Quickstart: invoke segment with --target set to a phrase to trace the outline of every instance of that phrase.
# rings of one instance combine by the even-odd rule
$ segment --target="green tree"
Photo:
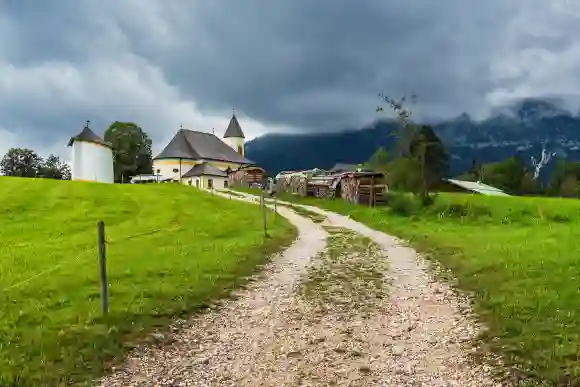
[[[483,182],[513,194],[518,194],[520,190],[523,178],[527,171],[523,162],[520,158],[513,156],[501,162],[483,165],[482,180]]]
[[[579,196],[579,182],[577,177],[573,175],[567,175],[564,179],[561,185],[559,192],[560,196],[570,198]]]
[[[7,176],[30,177],[35,177],[40,170],[43,160],[37,153],[30,149],[24,148],[10,148],[0,162],[0,171]]]
[[[449,166],[449,158],[442,142],[429,125],[424,125],[414,134],[409,145],[409,153],[411,157],[418,161],[421,170],[422,182],[425,190],[431,189],[441,182],[442,179],[447,175]]]
[[[420,172],[421,168],[418,160],[408,157],[397,157],[387,165],[386,172],[386,179],[389,190],[408,192],[419,192],[422,185],[422,177]]]
[[[115,181],[118,182],[128,181],[134,175],[152,173],[152,142],[148,135],[135,123],[114,121],[105,132],[104,139],[113,145],[114,165]]]
[[[524,195],[537,195],[542,193],[542,188],[539,183],[535,178],[534,172],[530,171],[527,171],[522,178],[519,190],[519,194]]]
[[[53,154],[52,154],[47,158],[46,158],[42,164],[38,175],[42,177],[47,178],[63,180],[70,180],[71,176],[71,173],[69,165],[62,161],[61,161],[59,157]]]
[[[580,162],[573,162],[565,160],[566,159],[559,158],[556,163],[556,165],[552,173],[548,187],[548,194],[555,196],[561,196],[563,192],[561,192],[565,179],[570,176],[580,180]],[[569,181],[566,185],[570,187]]]
[[[363,167],[366,168],[377,171],[381,171],[381,172],[385,171],[389,162],[389,157],[388,153],[384,147],[379,147],[371,157],[364,165]]]

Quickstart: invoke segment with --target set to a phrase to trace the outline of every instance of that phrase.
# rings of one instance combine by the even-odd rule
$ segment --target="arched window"
[[[242,155],[243,155],[243,147],[240,145],[238,145],[238,153]]]

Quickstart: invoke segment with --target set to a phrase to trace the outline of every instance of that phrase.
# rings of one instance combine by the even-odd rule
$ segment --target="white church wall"
[[[103,145],[84,141],[75,141],[72,145],[72,166],[71,168],[72,180],[76,180],[91,181],[107,183],[113,183],[114,179],[113,158],[112,149]]]

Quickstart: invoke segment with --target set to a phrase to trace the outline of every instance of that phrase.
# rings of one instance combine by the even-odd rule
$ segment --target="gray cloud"
[[[95,0],[35,2],[28,0],[0,0],[0,152],[15,144],[65,154],[64,142],[89,118],[102,130],[112,120],[134,120],[153,136],[158,149],[181,124],[197,129],[222,131],[233,106],[240,113],[242,124],[250,137],[269,131],[335,130],[365,124],[377,118],[374,112],[380,90],[395,97],[415,92],[420,96],[415,116],[437,118],[453,116],[465,111],[482,118],[494,107],[526,96],[561,96],[575,112],[580,102],[580,6],[568,0],[490,0],[483,2],[460,0],[390,0],[292,0],[222,0],[187,2],[176,0]]]

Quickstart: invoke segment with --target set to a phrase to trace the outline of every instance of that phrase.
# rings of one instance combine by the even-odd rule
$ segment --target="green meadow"
[[[269,237],[263,236],[261,211],[258,206],[215,196],[187,187],[170,184],[150,185],[114,185],[47,180],[0,177],[0,386],[56,386],[81,385],[102,374],[138,343],[148,339],[152,331],[165,329],[175,318],[184,317],[205,308],[218,298],[228,296],[233,288],[238,287],[272,254],[290,243],[296,236],[294,228],[281,217],[268,213]],[[102,317],[100,306],[96,222],[103,219],[106,226],[110,313]]]

